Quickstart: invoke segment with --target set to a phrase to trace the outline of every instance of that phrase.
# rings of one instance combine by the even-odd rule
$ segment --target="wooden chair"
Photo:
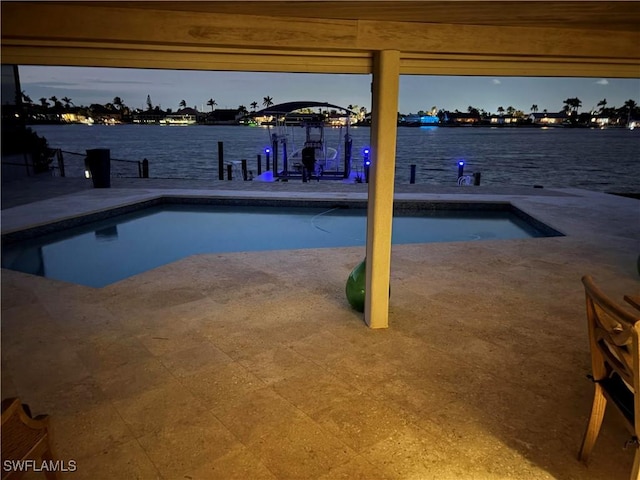
[[[42,415],[32,418],[27,406],[21,404],[18,398],[10,398],[2,401],[1,440],[2,480],[17,479],[23,476],[27,472],[17,469],[5,470],[5,461],[10,460],[14,461],[35,460],[39,468],[43,460],[53,462],[53,455],[50,443],[50,436],[47,415]],[[57,472],[44,470],[47,479],[54,480],[58,478]]]
[[[638,441],[638,432],[640,432],[640,395],[634,395],[640,388],[640,316],[629,311],[610,299],[594,282],[590,276],[582,277],[586,296],[586,308],[592,364],[592,374],[595,388],[592,409],[578,458],[586,464],[600,430],[607,404],[611,403],[620,412],[632,438],[625,444],[636,449],[631,477],[632,480],[640,480],[640,452]]]

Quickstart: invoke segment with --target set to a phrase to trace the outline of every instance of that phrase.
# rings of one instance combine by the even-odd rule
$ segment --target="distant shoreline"
[[[408,128],[458,128],[462,129],[469,128],[487,128],[512,129],[516,128],[553,129],[561,128],[576,129],[590,129],[594,130],[607,129],[628,129],[629,127],[622,125],[611,125],[603,126],[583,124],[568,124],[550,125],[526,123],[506,124],[489,124],[485,123],[477,124],[410,124],[398,123],[397,127]],[[131,125],[144,127],[151,126],[160,126],[172,128],[179,128],[199,126],[212,127],[237,127],[250,128],[276,126],[273,124],[264,124],[252,126],[234,123],[200,123],[189,125],[166,125],[155,123],[146,123],[120,122],[109,124],[98,123],[93,125],[111,126],[109,127]],[[30,122],[26,124],[27,126],[50,125],[87,125],[86,123],[80,122],[46,121],[39,122]],[[350,128],[357,127],[370,127],[371,123],[357,123],[350,125]],[[340,128],[336,126],[327,125],[326,128]],[[295,126],[299,124],[288,124],[286,126]]]

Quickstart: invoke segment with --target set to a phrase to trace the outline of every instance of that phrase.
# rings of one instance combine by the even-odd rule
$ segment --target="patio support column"
[[[391,250],[396,144],[400,57],[397,49],[374,52],[373,63],[371,143],[371,165],[369,173],[367,223],[365,321],[370,328],[388,328],[388,320]]]

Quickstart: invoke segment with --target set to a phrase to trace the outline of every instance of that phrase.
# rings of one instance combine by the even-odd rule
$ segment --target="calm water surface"
[[[396,183],[409,183],[411,163],[416,165],[416,184],[456,185],[458,159],[466,162],[465,173],[482,172],[482,185],[542,185],[546,187],[575,187],[601,191],[636,192],[640,191],[640,130],[616,129],[463,128],[424,127],[420,128],[400,127],[398,131],[396,167]],[[257,171],[256,158],[269,144],[269,131],[264,127],[220,126],[153,126],[139,125],[95,126],[77,125],[39,125],[32,127],[37,133],[46,137],[50,147],[80,153],[76,155],[65,154],[68,176],[82,176],[85,150],[96,148],[109,148],[113,159],[140,160],[147,158],[150,163],[150,176],[156,178],[178,178],[217,179],[218,141],[224,142],[225,161],[248,159],[249,170]],[[353,165],[359,167],[362,163],[362,150],[370,144],[370,129],[365,127],[350,128],[353,141]],[[325,134],[328,146],[341,149],[344,132],[337,128],[327,128]],[[113,162],[113,175],[137,176],[137,165]],[[300,147],[304,139],[304,130],[297,127],[289,141],[288,152]]]

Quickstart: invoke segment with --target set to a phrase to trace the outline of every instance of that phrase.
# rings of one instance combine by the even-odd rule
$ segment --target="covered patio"
[[[292,479],[627,478],[634,452],[621,449],[628,436],[616,417],[608,416],[588,469],[575,459],[591,401],[588,344],[580,276],[590,272],[614,296],[637,292],[638,200],[578,190],[508,193],[479,189],[479,198],[507,200],[566,234],[561,238],[390,246],[393,196],[456,199],[456,194],[425,191],[394,192],[393,182],[399,74],[638,76],[638,9],[629,2],[500,2],[378,2],[365,10],[358,2],[295,3],[227,2],[45,3],[11,2],[2,4],[2,62],[24,64],[346,73],[373,73],[372,161],[367,248],[337,248],[329,257],[321,250],[193,256],[98,290],[2,270],[2,397],[16,396],[52,418],[57,456],[79,466],[68,478],[273,478]],[[218,195],[220,190],[196,190],[188,186],[114,184],[108,195],[93,189],[30,202],[2,211],[2,228],[64,216],[98,208],[101,202],[137,198],[179,188],[187,194]],[[364,329],[361,315],[349,309],[343,294],[346,275],[365,253],[369,260]]]

